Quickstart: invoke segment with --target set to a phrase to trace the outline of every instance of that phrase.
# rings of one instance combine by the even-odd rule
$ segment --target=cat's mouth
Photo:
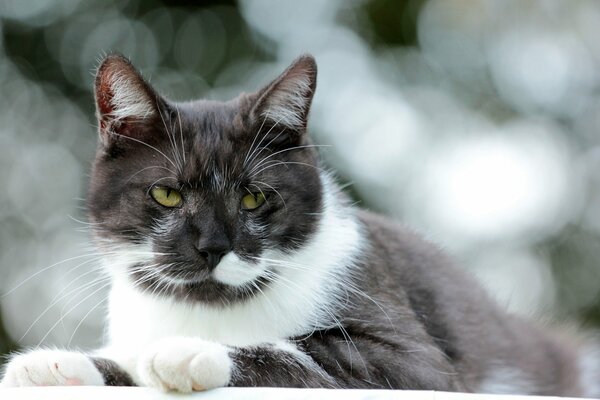
[[[172,269],[166,269],[157,273],[156,278],[165,284],[170,285],[189,285],[200,284],[206,281],[215,280],[211,273],[203,269],[196,268],[194,269],[182,269],[178,270]]]
[[[182,268],[184,267],[175,268],[171,265],[167,264],[163,265],[157,265],[155,264],[147,265],[141,263],[133,265],[130,269],[130,276],[134,284],[142,288],[157,288],[161,286],[174,286],[181,285],[198,284],[211,279],[210,273],[198,268]]]
[[[258,257],[246,257],[238,255],[235,251],[231,251],[226,254],[214,265],[208,265],[204,259],[178,259],[162,257],[157,257],[145,267],[139,264],[133,267],[137,274],[134,278],[144,279],[143,274],[150,280],[159,281],[164,284],[173,285],[181,285],[200,284],[206,281],[214,281],[224,285],[240,288],[250,285],[262,276],[268,275],[269,267],[266,261]]]
[[[139,269],[133,274],[132,278],[136,284],[143,292],[150,293],[154,295],[174,297],[181,300],[186,300],[194,302],[200,302],[225,304],[250,298],[259,293],[269,284],[270,280],[268,274],[261,274],[254,277],[249,282],[245,276],[243,285],[238,285],[222,281],[224,274],[220,280],[216,269],[210,272],[205,270],[168,269],[148,271],[144,275]]]

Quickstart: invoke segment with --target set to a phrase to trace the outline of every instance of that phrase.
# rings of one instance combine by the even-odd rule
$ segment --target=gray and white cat
[[[92,173],[88,205],[96,242],[112,280],[109,304],[107,347],[89,354],[56,350],[36,350],[14,356],[8,364],[1,384],[5,387],[39,385],[138,385],[185,392],[225,386],[252,386],[421,389],[434,390],[580,396],[598,395],[600,371],[587,361],[594,360],[583,345],[556,336],[505,313],[491,301],[477,284],[456,267],[434,246],[403,227],[351,205],[329,174],[322,170],[316,149],[306,132],[307,119],[316,84],[317,67],[312,56],[300,57],[274,81],[256,93],[244,94],[226,103],[202,100],[177,104],[159,96],[124,57],[114,55],[107,57],[98,69],[95,88],[100,140]]]

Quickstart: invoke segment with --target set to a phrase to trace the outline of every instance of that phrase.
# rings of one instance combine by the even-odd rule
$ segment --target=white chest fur
[[[109,333],[111,344],[132,346],[145,345],[169,336],[183,336],[198,337],[231,345],[241,346],[279,339],[288,331],[294,331],[294,321],[281,314],[275,315],[265,308],[264,302],[254,301],[227,308],[217,308],[198,305],[194,306],[165,299],[159,299],[139,292],[126,284],[115,282],[111,295],[111,303],[109,317]]]
[[[273,342],[295,336],[308,334],[315,329],[335,324],[334,310],[344,298],[344,280],[350,276],[355,262],[363,247],[360,229],[351,211],[340,205],[336,195],[326,188],[324,210],[316,235],[301,249],[291,256],[278,253],[263,254],[263,258],[274,259],[282,268],[278,271],[282,278],[273,282],[259,295],[249,300],[225,307],[216,307],[200,304],[193,305],[142,293],[119,274],[115,275],[109,303],[109,340],[111,345],[132,347],[143,346],[165,337],[174,336],[191,336],[237,346]]]

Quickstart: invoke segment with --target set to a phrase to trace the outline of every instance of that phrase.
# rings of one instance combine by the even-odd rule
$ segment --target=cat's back
[[[442,338],[440,342],[450,357],[464,358],[462,354],[469,351],[459,349],[461,341],[476,346],[481,333],[492,327],[497,330],[499,325],[507,325],[505,314],[491,299],[476,280],[462,269],[456,266],[453,261],[442,249],[408,227],[389,218],[368,211],[360,210],[357,215],[364,228],[364,234],[368,244],[363,260],[363,270],[361,275],[365,286],[379,297],[406,301],[415,314],[421,321],[432,336]],[[471,329],[472,324],[477,326],[476,333]],[[450,342],[448,336],[452,337]]]
[[[422,280],[427,281],[426,286],[434,285],[436,281],[448,287],[459,281],[462,290],[465,283],[478,287],[474,280],[455,266],[450,257],[437,245],[427,240],[421,235],[405,225],[388,217],[364,210],[359,210],[357,214],[363,228],[363,232],[367,242],[365,257],[369,269],[392,276],[405,282],[416,283]]]
[[[457,267],[444,251],[409,228],[390,219],[361,209],[357,215],[364,228],[364,234],[368,244],[363,263],[363,285],[373,296],[386,302],[403,301],[412,311],[413,317],[422,325],[427,333],[452,362],[467,388],[474,391],[489,392],[577,395],[580,389],[577,380],[577,352],[575,346],[559,337],[518,317],[511,315],[496,304],[476,280],[461,268]]]

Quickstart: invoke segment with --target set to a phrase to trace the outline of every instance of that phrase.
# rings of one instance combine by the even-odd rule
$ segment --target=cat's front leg
[[[138,361],[137,376],[141,385],[156,387],[166,391],[173,390],[184,392],[197,391],[226,386],[263,386],[296,387],[335,387],[332,379],[306,355],[295,349],[292,345],[285,343],[240,348],[227,346],[197,338],[173,337],[156,342]]]
[[[104,377],[92,358],[83,353],[57,350],[37,350],[26,353],[14,355],[6,367],[0,386],[5,387],[40,386],[69,386],[78,385],[101,386],[105,385]]]

